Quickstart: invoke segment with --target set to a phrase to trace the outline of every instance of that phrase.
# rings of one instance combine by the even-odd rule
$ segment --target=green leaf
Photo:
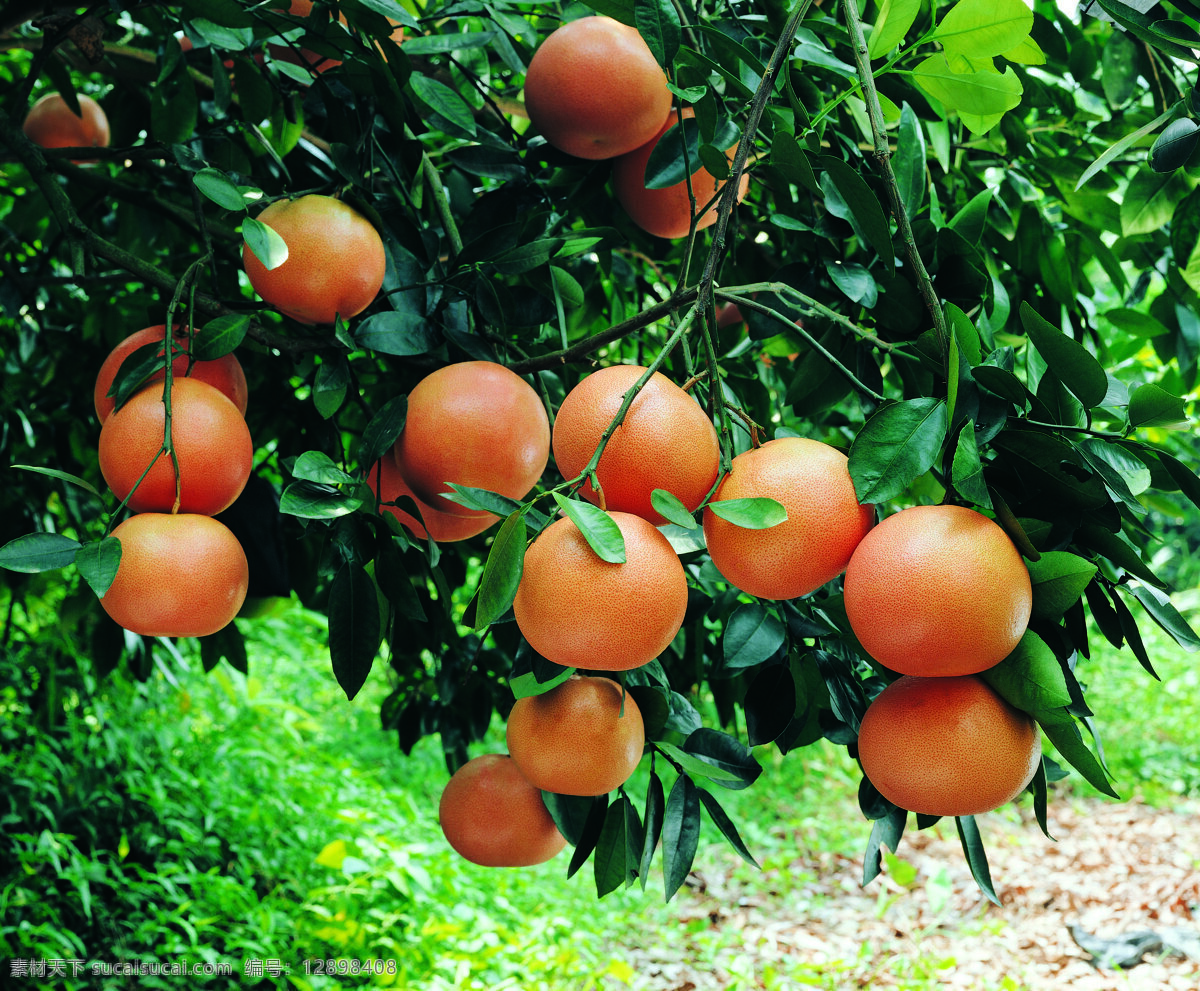
[[[926,180],[926,152],[924,138],[917,116],[908,102],[904,101],[902,105],[896,151],[893,162],[900,199],[906,214],[910,219],[915,218],[920,211],[924,200]],[[885,0],[884,13],[886,17],[888,4]]]
[[[1142,461],[1118,445],[1099,439],[1090,438],[1077,443],[1076,449],[1088,466],[1099,475],[1107,489],[1135,514],[1142,515],[1146,512],[1145,507],[1135,497],[1148,488],[1151,480],[1150,470]]]
[[[986,855],[974,816],[962,816],[955,819],[961,844],[973,877],[986,898],[999,907],[1001,903],[994,890]]]
[[[983,475],[983,467],[976,442],[974,420],[968,420],[959,435],[952,464],[952,481],[959,495],[976,505],[988,509],[992,508],[990,493]]]
[[[532,671],[509,679],[509,686],[515,699],[536,696],[547,692],[568,680],[577,671],[574,667],[561,668],[551,679],[544,681],[538,681],[538,672]]]
[[[593,817],[596,806],[602,804],[599,820],[603,823],[604,811],[607,807],[607,796],[569,796],[543,791],[542,795],[544,803],[559,831],[572,846],[578,846],[582,839],[588,822]]]
[[[1166,588],[1165,583],[1153,573],[1139,555],[1138,550],[1122,536],[1096,524],[1085,524],[1078,529],[1077,538],[1084,545],[1098,552],[1118,567],[1148,583],[1160,588]]]
[[[337,465],[328,455],[319,451],[306,451],[297,457],[292,468],[292,474],[295,479],[330,485],[355,483],[356,479]]]
[[[883,0],[879,15],[869,38],[868,53],[870,59],[879,58],[888,53],[902,41],[920,12],[921,0]]]
[[[852,262],[844,262],[839,259],[826,259],[825,268],[832,281],[843,294],[852,301],[868,308],[874,307],[878,300],[878,287],[869,270],[863,266]]]
[[[1154,621],[1182,647],[1190,653],[1200,649],[1200,639],[1180,613],[1174,607],[1165,593],[1151,587],[1142,585],[1135,585],[1127,588],[1142,605]]]
[[[361,566],[348,562],[339,569],[330,587],[329,600],[329,644],[333,673],[349,700],[353,700],[363,685],[370,671],[380,643],[380,617],[375,583]]]
[[[327,486],[305,481],[291,483],[284,491],[280,500],[280,513],[304,519],[328,520],[347,515],[360,508],[363,503],[362,498]]]
[[[503,495],[486,490],[464,486],[454,483],[447,483],[453,491],[449,493],[443,493],[439,497],[467,508],[487,512],[491,512],[500,517],[506,517],[511,513],[523,508],[521,503]],[[528,519],[535,522],[535,528],[540,529],[545,518],[534,510],[527,508],[526,513]]]
[[[1113,31],[1104,44],[1101,56],[1101,80],[1106,100],[1113,109],[1122,106],[1134,95],[1138,73],[1138,47],[1125,32]]]
[[[759,602],[740,604],[726,623],[722,640],[723,648],[723,669],[734,670],[756,666],[771,657],[783,644],[786,638],[785,626]]]
[[[326,357],[317,369],[312,390],[313,403],[322,419],[329,419],[340,409],[349,388],[351,378],[349,364],[342,355]]]
[[[1051,713],[1038,713],[1036,718],[1044,733],[1061,756],[1085,778],[1096,789],[1113,798],[1120,798],[1110,784],[1106,770],[1084,742],[1074,719],[1064,708]]]
[[[573,876],[596,848],[606,819],[608,796],[596,796],[592,801],[587,817],[580,832],[567,872],[568,878]]]
[[[1200,479],[1192,469],[1164,451],[1158,451],[1158,458],[1172,480],[1195,506],[1200,507]]]
[[[882,405],[869,417],[851,445],[848,465],[858,501],[863,504],[882,502],[898,497],[936,462],[948,428],[947,407],[943,400],[928,397]]]
[[[507,517],[501,526],[493,542],[480,580],[475,621],[475,630],[483,630],[506,612],[512,604],[523,572],[523,562],[526,546],[526,523],[521,512],[514,512]]]
[[[964,114],[983,116],[1001,114],[1019,105],[1023,92],[1021,81],[1010,66],[1001,74],[992,69],[980,71],[959,73],[951,69],[943,53],[937,53],[923,60],[912,72],[912,77],[922,89],[949,108]]]
[[[651,503],[656,512],[669,522],[690,530],[697,528],[697,524],[693,516],[682,502],[671,493],[663,489],[654,489],[651,494]]]
[[[24,535],[10,541],[0,548],[0,567],[22,573],[38,573],[68,566],[74,562],[81,545],[78,541],[58,533],[38,532]]]
[[[81,575],[97,595],[102,598],[107,593],[115,579],[120,565],[122,550],[119,538],[108,536],[98,541],[90,542],[79,547],[74,556],[75,563]]]
[[[682,31],[679,15],[671,0],[635,0],[634,6],[635,26],[659,64],[665,69],[670,69],[673,60],[680,46]]]
[[[446,34],[419,35],[415,37],[406,37],[403,50],[408,56],[417,55],[444,54],[444,53],[484,47],[496,37],[497,31],[477,31],[473,32],[454,32]],[[397,9],[404,9],[397,4]]]
[[[1102,364],[1082,344],[1067,336],[1038,313],[1027,301],[1023,301],[1020,308],[1021,322],[1031,342],[1051,370],[1089,410],[1102,403],[1108,391],[1108,376]]]
[[[787,509],[776,500],[765,497],[753,497],[715,501],[709,503],[708,508],[717,516],[739,527],[755,530],[768,529],[787,520]]]
[[[590,503],[566,498],[559,493],[554,493],[555,500],[559,507],[576,526],[597,556],[608,563],[621,564],[626,561],[624,538],[617,524],[609,514]]]
[[[682,885],[691,869],[697,851],[701,824],[698,788],[686,774],[680,774],[670,791],[665,808],[662,839],[665,901],[669,901]]]
[[[586,5],[598,13],[612,18],[630,26],[634,26],[635,20],[635,0],[590,0]]]
[[[988,209],[992,199],[992,190],[982,190],[962,207],[949,222],[948,226],[973,245],[979,244],[986,226]]]
[[[152,342],[138,348],[124,358],[109,388],[108,395],[114,399],[116,409],[120,409],[134,393],[140,390],[150,376],[165,370],[167,362],[164,344],[160,342]]]
[[[1013,706],[1024,711],[1033,713],[1065,707],[1071,703],[1072,699],[1063,671],[1056,657],[1044,640],[1031,630],[1026,630],[1017,646],[1004,660],[981,673],[985,681]]]
[[[100,495],[99,491],[92,485],[84,479],[70,473],[57,469],[31,465],[13,464],[10,468],[30,471],[58,479],[77,486],[96,496]]]
[[[469,137],[474,137],[476,133],[476,124],[470,107],[455,89],[437,80],[415,71],[409,78],[409,84],[417,97],[439,116]]]
[[[1127,151],[1131,147],[1144,137],[1155,130],[1164,122],[1175,116],[1183,102],[1179,101],[1147,124],[1124,136],[1103,152],[1081,175],[1075,186],[1076,192],[1090,179]]]
[[[686,179],[690,170],[693,175],[701,166],[699,152],[700,142],[700,121],[693,117],[684,119],[682,124],[677,123],[667,130],[658,141],[647,162],[643,183],[647,189],[664,189],[678,184]],[[715,135],[709,143],[719,148],[726,149],[736,144],[740,136],[740,130],[732,120],[724,119],[718,123]],[[687,143],[687,162],[685,166],[683,145]]]
[[[840,159],[830,156],[822,156],[817,163],[830,177],[868,243],[874,247],[880,258],[884,272],[891,272],[894,266],[894,254],[891,231],[883,206],[859,173],[848,164]]]
[[[354,331],[354,341],[360,347],[381,353],[402,356],[427,354],[439,345],[437,331],[420,314],[407,310],[385,310],[371,315],[361,322]]]
[[[704,775],[732,790],[739,790],[749,786],[760,776],[762,769],[755,759],[751,750],[737,739],[729,734],[701,726],[689,735],[683,745],[683,752],[700,759],[702,763],[721,772],[720,776],[713,775],[710,770]]]
[[[1029,562],[1027,566],[1033,587],[1033,605],[1032,616],[1033,620],[1057,623],[1070,607],[1079,600],[1087,586],[1098,570],[1096,565],[1077,555],[1063,551],[1044,551],[1038,561]],[[1066,705],[1068,702],[1060,702],[1056,705]]]
[[[885,848],[894,853],[898,847],[907,822],[907,811],[893,806],[886,815],[874,821],[864,856],[864,871],[862,885],[866,886],[879,875],[882,861],[881,851]]]
[[[1191,156],[1200,141],[1200,125],[1189,118],[1179,118],[1171,123],[1159,136],[1151,147],[1150,156],[1151,167],[1155,172],[1170,173],[1183,166]]]
[[[242,234],[246,245],[267,270],[274,270],[286,262],[288,257],[288,248],[282,237],[271,227],[253,218],[246,218],[241,225]]]
[[[1175,396],[1153,383],[1146,383],[1136,388],[1131,396],[1128,409],[1131,427],[1161,426],[1187,421],[1186,404],[1182,398]]]
[[[193,175],[193,182],[203,195],[224,209],[230,211],[245,210],[246,201],[236,183],[223,172],[215,168],[207,167]]]
[[[372,465],[390,448],[394,445],[403,430],[407,414],[407,394],[390,399],[375,412],[364,431],[358,452],[358,463],[366,468]]]
[[[665,815],[665,795],[663,785],[657,773],[651,771],[647,788],[645,809],[643,823],[643,845],[638,867],[638,871],[643,891],[648,881],[652,860],[662,834]]]
[[[698,788],[699,797],[709,816],[737,854],[750,865],[760,869],[760,866],[750,853],[743,841],[735,825],[713,795],[705,789]]]
[[[940,42],[948,53],[960,55],[970,58],[991,58],[1019,45],[1028,38],[1034,22],[1032,10],[1020,0],[961,0],[953,4],[930,37]]]
[[[685,751],[678,746],[667,742],[658,742],[654,745],[689,774],[707,778],[727,787],[736,788],[741,780],[739,774],[706,761]]]
[[[243,342],[252,319],[246,314],[228,314],[209,321],[193,339],[193,352],[196,360],[214,360],[232,352]]]
[[[602,828],[596,845],[593,863],[597,896],[602,897],[624,884],[631,873],[631,865],[628,859],[628,850],[626,806],[630,804],[628,798],[622,795],[608,806]]]
[[[531,271],[547,264],[551,258],[555,257],[563,245],[562,238],[546,238],[519,245],[503,252],[490,261],[503,274],[516,275]]]
[[[747,740],[752,747],[772,742],[779,738],[795,715],[797,690],[795,680],[788,665],[769,665],[758,669],[746,690],[742,705],[746,723]]]
[[[1176,173],[1164,174],[1142,169],[1136,172],[1126,188],[1122,197],[1120,211],[1122,235],[1128,237],[1157,232],[1170,223],[1174,215],[1176,204],[1190,191],[1186,180]]]

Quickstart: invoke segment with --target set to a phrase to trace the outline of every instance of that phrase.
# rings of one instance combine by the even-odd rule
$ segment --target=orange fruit
[[[609,514],[624,536],[626,561],[620,564],[606,562],[597,556],[574,523],[563,517],[543,530],[526,551],[523,570],[513,606],[518,628],[536,651],[557,665],[605,671],[629,670],[649,662],[665,650],[681,627],[687,606],[688,588],[682,564],[666,538],[654,526],[639,516],[618,512]]]
[[[1032,780],[1042,756],[1036,723],[1029,715],[1011,706],[978,676],[940,678],[901,677],[878,694],[863,717],[858,740],[859,759],[869,780],[885,798],[901,808],[928,815],[951,816],[976,815],[996,808],[1016,798]]]
[[[467,361],[443,367],[426,376],[409,393],[405,427],[393,450],[401,473],[422,501],[452,515],[478,517],[489,514],[444,500],[440,494],[452,492],[447,482],[496,492],[513,499],[522,499],[540,478],[549,458],[550,430],[547,414],[537,393],[528,383],[502,365],[485,361]]]
[[[324,56],[309,49],[287,44],[269,43],[268,50],[272,57],[311,69],[315,72],[322,73],[342,64],[342,60]],[[272,8],[275,12],[286,13],[296,17],[307,17],[311,15],[314,5],[314,0],[291,0],[288,8]],[[344,15],[338,14],[338,19],[341,24],[347,24]]]
[[[457,770],[444,788],[439,805],[439,822],[448,842],[465,859],[482,866],[530,866],[548,861],[560,852],[566,844],[544,804],[540,791],[522,776],[515,762],[508,755],[488,754],[473,758]]]
[[[269,271],[248,247],[243,248],[243,265],[253,288],[267,302],[286,315],[306,324],[332,324],[338,315],[347,320],[363,311],[377,297],[385,271],[385,253],[381,238],[369,221],[347,204],[328,196],[309,194],[294,200],[281,200],[271,204],[256,219],[278,232],[288,247],[288,259],[281,265]]]
[[[93,98],[83,94],[77,94],[81,117],[75,114],[60,94],[52,93],[44,96],[34,103],[23,123],[23,131],[32,142],[44,148],[85,147],[107,147],[110,140],[110,127],[105,112]]]
[[[984,515],[963,506],[911,506],[882,521],[857,547],[847,569],[844,588],[846,617],[864,649],[876,660],[897,673],[929,677],[973,674],[991,667],[1012,652],[1028,626],[1032,603],[1031,581],[1022,557],[1002,528]]]
[[[474,536],[489,528],[499,517],[490,513],[473,517],[456,516],[437,510],[418,498],[404,479],[390,451],[369,470],[368,481],[373,492],[378,492],[381,503],[395,502],[401,495],[414,499],[420,513],[420,520],[398,506],[381,505],[381,510],[391,514],[417,538],[423,540],[430,536],[437,543],[460,541]]]
[[[671,96],[663,70],[636,29],[605,16],[589,16],[561,25],[542,42],[529,63],[524,86],[525,108],[531,122],[553,147],[576,157],[595,160],[611,158],[640,147],[658,132],[670,110]]]
[[[787,509],[788,520],[764,530],[746,529],[719,517],[706,506],[703,523],[708,549],[715,566],[730,583],[752,595],[776,601],[809,594],[843,572],[854,550],[874,524],[874,506],[858,504],[847,468],[847,457],[831,446],[810,438],[778,438],[737,456],[712,501],[766,497],[778,501]]]
[[[714,485],[719,467],[719,446],[716,431],[704,410],[691,396],[657,371],[640,391],[607,444],[596,471],[607,510],[634,513],[656,524],[667,522],[651,505],[651,493],[656,488],[668,490],[694,512]],[[560,407],[553,430],[553,451],[558,468],[566,480],[576,477],[585,468],[628,391],[646,370],[643,366],[613,365],[590,374],[571,390]],[[599,504],[599,496],[588,482],[580,491],[589,501]]]
[[[248,406],[248,389],[243,369],[237,358],[231,353],[210,361],[194,361],[188,369],[188,356],[182,355],[173,360],[173,377],[187,376],[212,385],[233,402],[243,416]],[[94,388],[94,405],[98,419],[102,424],[114,408],[114,399],[107,395],[117,372],[125,358],[134,351],[157,340],[162,341],[165,335],[165,323],[140,330],[122,340],[110,353],[100,367]],[[179,344],[186,347],[188,334],[179,327],[175,333]],[[149,377],[147,383],[165,380],[165,369]]]
[[[687,237],[692,214],[686,179],[664,189],[646,189],[645,184],[646,165],[660,139],[679,141],[678,135],[671,130],[678,120],[678,114],[672,112],[657,134],[642,146],[618,158],[613,164],[612,181],[614,192],[628,215],[640,228],[657,237],[674,239]],[[691,184],[698,214],[696,229],[701,230],[713,224],[717,218],[717,202],[712,202],[725,184],[725,180],[718,181],[702,166],[692,173]],[[747,191],[749,178],[744,171],[739,181],[737,199],[740,204]],[[726,151],[726,156],[731,165],[737,148],[736,144]],[[693,117],[692,108],[684,108],[684,119]]]
[[[171,402],[172,409],[171,438],[179,465],[180,501],[176,508],[176,473],[171,458],[161,452],[165,433],[165,411],[162,387],[151,385],[134,394],[126,404],[106,418],[99,438],[99,464],[105,480],[119,500],[131,494],[127,505],[134,512],[177,512],[215,515],[231,505],[244,488],[252,467],[253,447],[245,420],[234,404],[210,384],[189,378],[172,379]],[[138,480],[153,461],[153,466],[139,485]]]
[[[111,532],[121,544],[121,559],[114,582],[99,602],[117,624],[140,635],[177,637],[210,635],[225,627],[234,618],[246,598],[249,578],[247,559],[237,539],[225,525],[205,515],[144,513],[129,517]]]
[[[607,794],[629,779],[641,759],[645,744],[644,723],[633,697],[624,694],[619,683],[606,678],[575,675],[544,694],[517,699],[509,715],[506,729],[508,750],[524,776],[539,789],[566,795],[587,796]]]

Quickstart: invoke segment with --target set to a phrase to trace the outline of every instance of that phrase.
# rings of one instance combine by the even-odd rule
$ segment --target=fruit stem
[[[892,208],[910,265],[917,280],[918,288],[931,316],[939,349],[945,363],[948,359],[948,333],[942,306],[917,246],[908,215],[901,199],[897,180],[891,164],[891,158],[882,109],[871,67],[857,0],[842,0],[847,27],[850,34],[856,67],[867,108],[874,141],[874,155],[887,186]]]

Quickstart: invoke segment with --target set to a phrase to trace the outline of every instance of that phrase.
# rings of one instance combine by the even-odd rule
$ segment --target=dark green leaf
[[[878,287],[870,271],[863,266],[856,263],[848,263],[835,259],[828,259],[825,263],[825,270],[837,288],[850,300],[867,308],[873,308],[878,301]]]
[[[1038,714],[1037,719],[1044,733],[1061,756],[1085,778],[1096,789],[1113,798],[1119,797],[1112,788],[1104,767],[1084,742],[1074,719],[1064,708],[1051,713]]]
[[[193,175],[193,181],[199,190],[210,200],[228,211],[245,210],[246,202],[236,183],[218,169],[207,167]]]
[[[498,516],[504,517],[523,508],[520,502],[490,491],[448,483],[453,491],[449,493],[444,493],[441,497],[458,505],[471,509],[494,513]],[[545,526],[545,517],[529,508],[526,512],[527,521],[534,523],[536,530]]]
[[[314,405],[323,419],[330,419],[341,407],[350,385],[351,378],[349,364],[342,355],[326,357],[317,369],[312,390],[312,397]]]
[[[496,31],[479,31],[477,32],[455,32],[444,34],[421,35],[404,39],[403,52],[408,56],[436,54],[485,47],[496,35]]]
[[[603,805],[599,818],[602,825],[604,818],[604,810],[607,806],[607,796],[587,797],[569,796],[543,791],[541,796],[559,831],[572,846],[578,846],[583,837],[587,823],[594,817],[594,811],[597,805]]]
[[[697,788],[699,796],[710,817],[734,850],[741,858],[754,867],[762,869],[745,845],[735,825],[713,795],[703,788]]]
[[[918,118],[908,102],[904,101],[902,106],[896,152],[893,162],[901,202],[908,218],[915,218],[920,211],[924,200],[926,179],[926,153],[923,133]]]
[[[693,173],[702,166],[699,156],[700,136],[700,122],[695,118],[686,118],[681,125],[677,124],[668,129],[654,148],[647,163],[644,183],[647,189],[661,189],[670,187],[684,181],[689,173],[688,168]],[[719,123],[716,135],[710,143],[719,148],[730,148],[738,142],[741,133],[733,121],[724,120]],[[684,162],[684,140],[687,145],[687,168]]]
[[[1188,419],[1184,400],[1150,382],[1137,387],[1131,396],[1128,408],[1131,427],[1161,426],[1184,422]]]
[[[973,877],[983,894],[995,905],[1000,906],[1000,900],[995,893],[982,840],[974,816],[956,817],[956,825],[963,850]]]
[[[789,667],[785,665],[772,665],[760,669],[754,676],[746,692],[742,705],[745,716],[748,743],[753,747],[774,741],[782,734],[794,716],[796,707],[796,686]]]
[[[1125,135],[1102,153],[1081,175],[1075,187],[1076,192],[1090,179],[1099,173],[1141,139],[1158,128],[1161,124],[1175,116],[1178,108],[1183,105],[1181,100],[1176,105],[1169,108],[1153,120],[1134,131]]]
[[[1141,558],[1136,548],[1120,535],[1112,532],[1096,524],[1086,524],[1078,529],[1078,538],[1082,544],[1098,552],[1114,564],[1146,582],[1160,588],[1166,588],[1165,583],[1155,575]]]
[[[717,516],[737,526],[754,530],[768,529],[787,520],[787,512],[785,507],[774,499],[763,497],[755,497],[714,501],[708,504],[708,508]]]
[[[1183,166],[1191,156],[1200,141],[1200,125],[1189,118],[1179,118],[1168,125],[1155,141],[1150,152],[1151,167],[1155,172],[1170,173]]]
[[[116,409],[121,408],[133,394],[141,389],[149,377],[164,370],[167,362],[164,344],[157,342],[152,342],[138,348],[124,358],[109,388],[108,395],[114,399]]]
[[[535,241],[520,245],[503,252],[490,261],[498,271],[510,275],[522,274],[545,265],[556,256],[563,244],[562,238],[549,238]]]
[[[1165,593],[1151,587],[1140,585],[1136,585],[1127,588],[1141,604],[1158,625],[1189,653],[1200,649],[1200,639],[1180,613],[1174,607]]]
[[[20,464],[12,464],[10,468],[29,471],[55,478],[77,486],[96,496],[100,495],[99,491],[92,485],[84,479],[70,473],[57,469],[45,467]]]
[[[662,833],[665,813],[665,801],[664,790],[661,780],[656,772],[651,771],[647,789],[643,828],[643,845],[638,866],[638,872],[643,890],[648,882],[651,864]]]
[[[339,569],[330,587],[329,600],[329,644],[333,673],[349,700],[353,700],[363,685],[370,671],[380,643],[380,621],[376,584],[361,566],[347,562]]]
[[[671,0],[635,0],[634,5],[635,26],[659,64],[665,69],[669,69],[680,44],[682,31],[678,13]]]
[[[568,878],[575,874],[596,848],[606,819],[609,802],[606,794],[591,799],[591,805],[575,846],[567,873]]]
[[[892,272],[894,265],[894,254],[889,223],[879,200],[859,174],[847,163],[831,156],[823,156],[819,161],[819,166],[829,175],[867,242],[875,249],[881,259],[883,272]]]
[[[1116,587],[1109,587],[1108,593],[1111,598],[1111,605],[1120,630],[1120,640],[1115,646],[1122,646],[1125,641],[1143,668],[1156,680],[1160,680],[1150,660],[1135,618],[1123,600]]]
[[[630,800],[622,795],[608,805],[604,822],[597,842],[593,863],[597,896],[602,897],[624,884],[630,874],[631,866],[628,860],[628,843],[626,831],[626,807]]]
[[[621,564],[626,561],[624,538],[617,524],[608,513],[591,504],[578,500],[570,500],[558,493],[554,493],[555,500],[559,507],[576,526],[597,556],[608,563]]]
[[[98,597],[102,597],[107,593],[116,577],[122,554],[119,538],[108,536],[100,540],[81,545],[75,555],[75,562],[81,575]]]
[[[991,498],[983,473],[983,467],[976,442],[974,420],[968,420],[959,435],[952,464],[952,478],[955,488],[961,496],[978,506],[988,509],[992,508]]]
[[[455,89],[437,80],[415,71],[409,78],[409,84],[416,96],[438,115],[469,137],[474,137],[476,133],[475,121],[470,107]]]
[[[1022,302],[1020,310],[1021,320],[1029,339],[1050,368],[1075,396],[1089,409],[1101,404],[1108,392],[1108,377],[1102,364],[1082,345],[1051,324],[1026,302]]]
[[[0,567],[13,571],[25,573],[37,573],[65,567],[75,562],[77,551],[82,547],[78,541],[58,533],[37,532],[24,535],[10,541],[0,548]]]
[[[893,853],[897,850],[906,825],[908,812],[893,805],[887,814],[874,820],[872,829],[864,855],[864,871],[862,885],[866,886],[879,875],[882,862],[882,851],[885,847]]]
[[[690,734],[683,744],[683,751],[734,777],[734,781],[720,780],[709,774],[709,778],[732,790],[739,790],[752,784],[761,773],[762,769],[747,746],[729,734],[702,726]]]
[[[667,742],[658,742],[654,745],[674,763],[684,769],[688,774],[709,779],[734,790],[745,786],[740,784],[741,779],[738,772],[724,768],[695,756],[675,745]]]
[[[1159,450],[1158,455],[1160,461],[1173,481],[1195,506],[1200,507],[1200,480],[1193,470],[1169,454]]]
[[[723,649],[723,669],[735,670],[759,665],[778,651],[786,639],[786,631],[779,619],[761,604],[756,602],[739,605],[727,622],[722,639]]]
[[[386,310],[370,315],[355,328],[354,341],[360,347],[381,353],[402,356],[424,355],[437,347],[439,338],[436,330],[419,314],[406,310]]]
[[[416,592],[401,555],[394,542],[387,541],[377,550],[374,576],[385,598],[402,618],[421,623],[426,620],[425,610]]]
[[[665,901],[669,901],[682,885],[691,869],[698,846],[701,822],[698,789],[687,774],[680,774],[670,791],[665,808],[662,839]]]
[[[370,467],[390,448],[394,445],[403,430],[407,414],[407,395],[395,397],[386,402],[372,417],[364,431],[358,454],[359,465]]]
[[[690,530],[697,528],[697,524],[692,514],[688,512],[687,508],[676,496],[664,489],[654,489],[651,494],[651,503],[656,512],[669,522]]]
[[[502,616],[511,606],[521,579],[526,542],[526,524],[521,512],[514,512],[505,519],[494,540],[479,584],[475,623],[475,630],[482,630]]]
[[[243,342],[251,321],[249,315],[239,314],[228,314],[209,321],[195,337],[193,343],[194,357],[198,360],[214,360],[232,352]]]
[[[1072,553],[1060,551],[1042,552],[1040,559],[1027,565],[1033,587],[1033,605],[1032,618],[1037,621],[1058,622],[1070,606],[1078,601],[1097,570],[1096,565]]]
[[[948,428],[947,409],[944,401],[930,397],[885,404],[869,417],[851,445],[849,456],[849,470],[859,502],[863,504],[882,502],[898,497],[937,461]]]

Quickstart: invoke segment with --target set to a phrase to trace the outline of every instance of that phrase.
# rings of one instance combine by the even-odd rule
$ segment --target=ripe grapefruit
[[[267,302],[286,315],[306,324],[332,324],[338,315],[347,320],[363,311],[377,297],[385,272],[385,252],[381,238],[369,221],[347,204],[328,196],[309,194],[294,200],[279,200],[265,208],[257,219],[278,232],[288,247],[287,261],[269,271],[248,247],[243,248],[243,265],[253,288]]]
[[[243,416],[248,406],[248,389],[243,369],[237,358],[231,353],[214,360],[193,362],[189,371],[187,355],[181,355],[173,360],[173,376],[179,377],[187,376],[212,385],[233,402]],[[138,331],[122,340],[110,353],[100,367],[94,388],[94,405],[98,419],[102,424],[114,408],[114,399],[107,394],[121,364],[127,356],[138,349],[155,341],[163,341],[165,334],[165,323]],[[176,332],[179,345],[186,346],[187,333],[180,328]],[[147,382],[163,381],[166,371],[161,371],[148,378]]]
[[[969,676],[928,678],[903,676],[886,688],[873,700],[862,720],[858,742],[859,759],[868,778],[884,797],[901,808],[928,815],[951,816],[975,815],[994,809],[1016,798],[1035,775],[1041,754],[1038,730],[1033,718],[1010,705],[979,677]]]
[[[544,694],[517,699],[507,720],[507,746],[523,775],[539,789],[561,794],[587,796],[606,794],[621,785],[630,777],[641,759],[645,743],[644,725],[640,711],[632,696],[624,695],[619,683],[606,678],[575,675]]]
[[[670,112],[671,98],[663,71],[636,29],[605,16],[588,16],[562,25],[544,40],[529,63],[524,86],[525,107],[532,124],[559,150],[583,159],[607,159],[634,150],[655,136]]]
[[[657,657],[669,645],[682,625],[688,598],[686,577],[680,560],[662,533],[641,517],[619,512],[610,514],[625,539],[626,562],[619,564],[606,562],[597,556],[574,523],[563,517],[543,530],[526,551],[523,571],[513,606],[518,627],[534,649],[547,659],[564,666],[606,671],[633,669]]]
[[[206,636],[221,630],[234,618],[246,597],[249,579],[247,559],[239,542],[227,527],[206,515],[145,513],[129,517],[111,532],[120,541],[121,557],[115,581],[99,602],[112,619],[127,630],[146,636]]]
[[[566,844],[544,804],[540,791],[524,778],[510,756],[497,754],[487,754],[472,759],[457,770],[446,785],[439,803],[439,823],[450,845],[464,858],[478,865],[513,867],[540,864],[556,856]]]
[[[165,411],[162,386],[149,385],[133,395],[128,402],[104,421],[99,440],[99,463],[103,477],[119,500],[132,493],[127,504],[133,512],[177,512],[215,515],[231,505],[244,488],[252,467],[253,447],[245,420],[232,402],[211,385],[191,378],[172,379],[171,404],[172,408],[171,439],[179,465],[180,502],[176,508],[176,474],[171,458],[161,452],[165,434]],[[138,480],[153,461],[153,466],[139,485]]]
[[[23,131],[32,142],[44,148],[85,147],[107,147],[110,140],[110,127],[105,112],[93,98],[83,94],[77,94],[81,116],[77,116],[59,93],[51,93],[40,98],[31,108],[23,124]]]
[[[1032,603],[1031,581],[1022,557],[1001,527],[980,513],[964,507],[944,505],[909,507],[882,521],[856,548],[845,577],[845,608],[851,627],[865,650],[880,663],[901,674],[924,676],[951,676],[977,673],[1001,661],[1014,649],[1028,625]]]
[[[475,517],[456,516],[437,510],[418,498],[404,479],[390,451],[369,470],[368,480],[373,492],[377,490],[382,503],[394,502],[402,495],[412,498],[419,509],[420,519],[415,518],[408,512],[398,506],[381,505],[382,511],[390,513],[417,538],[423,540],[430,536],[437,543],[460,541],[474,536],[489,528],[499,517],[490,513]]]
[[[624,419],[607,444],[596,470],[607,510],[634,513],[656,524],[667,522],[651,505],[651,492],[656,488],[668,490],[693,512],[715,484],[719,465],[718,437],[706,413],[692,397],[657,371],[635,398]],[[643,366],[616,365],[599,370],[584,378],[566,397],[556,417],[553,433],[553,452],[560,471],[567,480],[577,476],[586,466],[627,392],[646,370]],[[580,491],[587,499],[599,505],[599,496],[588,482]]]
[[[825,443],[805,438],[778,438],[733,458],[730,473],[722,482],[712,502],[746,498],[773,498],[787,509],[788,520],[764,530],[745,529],[719,517],[709,507],[705,509],[703,524],[709,552],[716,567],[730,583],[753,595],[777,601],[807,595],[843,572],[855,549],[874,523],[874,507],[858,503],[848,471],[846,455]]]
[[[677,133],[672,130],[679,116],[673,111],[656,134],[644,145],[619,157],[613,164],[612,181],[614,192],[625,211],[638,226],[657,237],[674,239],[687,237],[692,214],[686,179],[664,189],[646,189],[645,184],[645,171],[651,155],[660,140],[679,140]],[[691,184],[698,214],[696,229],[701,230],[713,224],[717,218],[717,203],[707,206],[725,185],[725,180],[716,180],[702,165],[691,175]],[[737,199],[740,204],[747,191],[749,178],[744,172],[739,181]],[[726,157],[732,165],[736,144],[726,151]],[[684,119],[693,117],[692,109],[684,108]]]
[[[533,387],[502,365],[485,361],[467,361],[443,367],[426,376],[409,393],[405,428],[393,449],[400,472],[421,500],[451,515],[478,517],[488,514],[443,499],[440,494],[452,492],[447,482],[499,493],[513,499],[522,499],[540,478],[549,458],[550,428],[546,411]]]

